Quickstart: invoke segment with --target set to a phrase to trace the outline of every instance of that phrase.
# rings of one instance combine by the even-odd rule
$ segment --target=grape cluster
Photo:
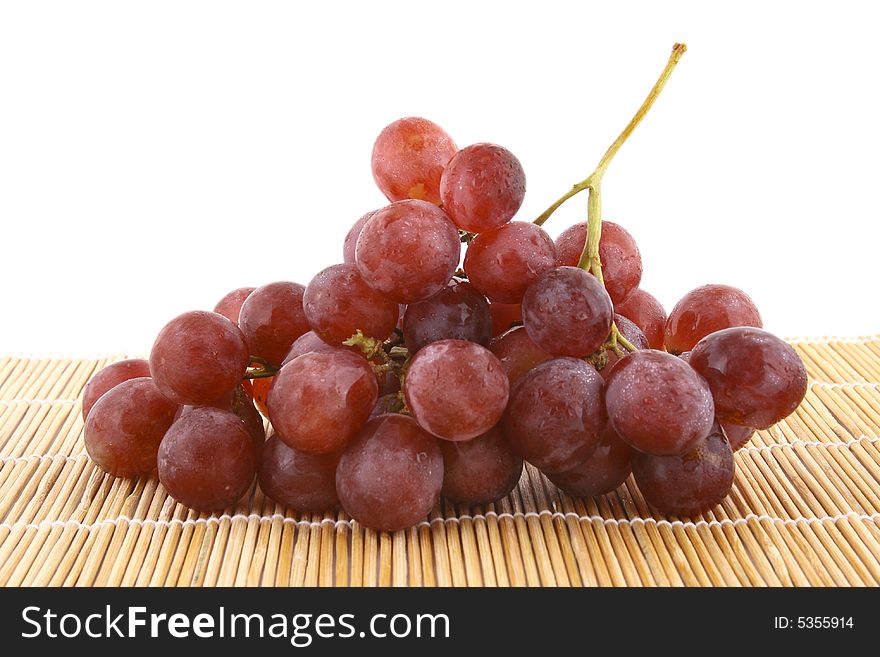
[[[690,515],[709,509],[728,494],[734,478],[734,454],[752,435],[794,412],[807,390],[804,364],[789,345],[765,331],[753,301],[738,288],[709,284],[686,294],[667,316],[655,298],[640,288],[643,261],[633,236],[617,223],[601,222],[596,250],[601,269],[584,265],[593,226],[583,221],[553,240],[538,223],[512,221],[523,201],[526,177],[518,158],[500,145],[481,143],[460,149],[439,125],[409,117],[390,124],[379,135],[372,154],[372,176],[391,204],[358,218],[344,239],[341,262],[319,272],[307,286],[285,281],[229,292],[211,312],[191,311],[171,320],[159,333],[148,360],[129,360],[109,365],[92,379],[83,393],[86,448],[97,466],[116,477],[157,476],[173,498],[199,511],[219,511],[235,504],[257,480],[268,497],[302,512],[324,512],[339,506],[364,526],[393,532],[418,523],[442,498],[468,505],[488,503],[507,495],[518,483],[526,460],[562,490],[574,496],[598,496],[619,487],[631,474],[647,500],[664,513]],[[267,440],[262,415],[272,426]]]

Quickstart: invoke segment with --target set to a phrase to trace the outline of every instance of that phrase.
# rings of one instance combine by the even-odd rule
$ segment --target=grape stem
[[[685,44],[675,43],[665,67],[643,103],[628,124],[604,154],[593,172],[584,180],[576,184],[542,213],[533,223],[541,226],[566,201],[584,190],[588,190],[588,220],[587,237],[577,266],[592,273],[604,287],[599,247],[602,226],[601,209],[601,184],[605,173],[611,161],[648,112],[665,86],[673,71],[687,49]],[[607,347],[619,353],[619,345],[631,352],[637,349],[621,334],[613,321]]]

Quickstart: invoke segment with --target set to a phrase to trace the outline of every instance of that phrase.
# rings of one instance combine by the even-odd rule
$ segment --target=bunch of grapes
[[[339,507],[366,527],[394,532],[420,522],[441,499],[468,505],[489,503],[508,494],[519,480],[526,460],[569,495],[593,496],[611,492],[632,475],[647,501],[666,514],[693,515],[714,506],[730,492],[734,476],[734,454],[757,429],[767,428],[793,412],[806,393],[807,374],[791,346],[765,331],[754,303],[742,290],[708,284],[685,295],[667,316],[657,300],[639,287],[643,265],[635,240],[622,226],[600,219],[592,202],[589,219],[566,230],[554,242],[538,222],[513,221],[525,195],[525,173],[515,155],[499,145],[480,143],[460,149],[443,129],[424,118],[405,118],[386,126],[373,145],[372,176],[391,204],[358,218],[344,239],[341,262],[319,272],[307,286],[285,281],[229,292],[211,312],[191,311],[171,320],[159,333],[148,360],[129,360],[110,365],[93,378],[83,393],[86,449],[96,465],[116,477],[157,476],[172,497],[197,511],[216,512],[234,505],[257,479],[266,496],[301,512],[323,512]],[[602,168],[581,187],[597,200]]]

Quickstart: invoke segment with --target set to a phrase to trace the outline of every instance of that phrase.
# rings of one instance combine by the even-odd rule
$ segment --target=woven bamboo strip
[[[100,473],[83,453],[79,394],[93,372],[121,356],[95,360],[0,358],[0,585],[125,585],[464,586],[620,586],[733,586],[880,585],[880,336],[796,343],[812,378],[807,398],[797,412],[775,427],[760,432],[736,455],[737,473],[731,497],[700,518],[666,520],[647,505],[631,479],[615,492],[596,499],[569,499],[528,464],[517,490],[493,505],[474,509],[444,505],[418,526],[391,535],[366,530],[345,516],[299,516],[268,501],[258,489],[218,518],[193,513],[173,501],[155,480],[119,481]]]

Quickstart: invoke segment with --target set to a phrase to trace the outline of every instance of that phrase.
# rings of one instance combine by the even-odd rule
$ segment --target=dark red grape
[[[807,391],[807,373],[803,363],[795,350],[782,340],[763,330],[749,327],[734,327],[712,333],[697,343],[690,356],[690,365],[707,381],[715,401],[715,411],[720,422],[762,429],[766,429],[792,413],[802,401]]]
[[[234,393],[230,409],[234,414],[240,418],[245,425],[251,438],[255,449],[255,453],[259,456],[266,442],[266,435],[265,428],[262,417],[257,409],[253,400],[241,385]]]
[[[315,276],[306,289],[303,299],[303,305],[306,317],[313,331],[328,344],[339,345],[360,330],[367,336],[380,340],[386,339],[397,325],[399,309],[398,304],[375,291],[363,280],[355,265],[339,264],[325,269]]]
[[[489,309],[492,320],[492,327],[493,337],[498,336],[510,329],[514,323],[522,323],[522,312],[520,304],[506,304],[494,302],[490,302]]]
[[[471,284],[493,301],[514,304],[520,303],[527,288],[539,275],[555,267],[556,254],[553,241],[542,228],[532,223],[517,221],[479,235],[469,243],[464,260],[463,266]]]
[[[615,222],[603,221],[601,236],[599,243],[599,253],[605,286],[615,306],[626,300],[639,284],[642,274],[642,262],[638,246],[629,232]],[[559,235],[556,240],[557,262],[558,266],[577,266],[587,238],[587,222],[582,222],[572,226]]]
[[[438,441],[443,455],[444,471],[442,494],[450,501],[467,505],[487,504],[503,497],[513,490],[521,477],[523,466],[523,460],[512,451],[499,427],[495,426],[486,433],[467,441]]]
[[[277,435],[272,435],[267,441],[258,465],[258,476],[259,484],[264,493],[275,501],[298,511],[318,513],[331,510],[339,504],[336,489],[335,475],[340,456],[338,453],[315,455],[300,451],[292,448],[279,439]]]
[[[637,450],[660,456],[680,455],[692,449],[708,434],[714,420],[714,406],[709,386],[687,363],[676,357],[656,350],[644,350],[631,353],[619,361],[610,372],[605,396],[609,418],[613,428],[624,441]]]
[[[518,159],[507,149],[493,144],[482,143],[469,146],[458,151],[447,164],[442,176],[440,190],[443,206],[458,228],[475,233],[480,233],[496,229],[510,221],[519,209],[524,199],[526,184],[525,173]]]
[[[397,120],[384,128],[374,144],[372,154],[372,173],[377,186],[390,201],[409,199],[420,199],[435,204],[440,204],[440,183],[443,170],[458,149],[450,136],[439,126],[424,118],[409,117]]]
[[[364,226],[358,239],[356,250],[356,264],[363,278],[371,287],[390,299],[402,303],[410,303],[424,300],[442,290],[452,277],[459,263],[461,244],[458,232],[443,210],[427,202],[418,200],[407,200],[396,202],[376,212]]]
[[[522,310],[525,328],[534,343],[555,356],[585,357],[599,349],[609,336],[613,313],[612,303],[607,293],[593,276],[578,268],[565,266],[545,272],[529,287],[523,299]]]
[[[538,365],[553,358],[553,356],[539,347],[531,340],[523,327],[519,326],[511,329],[502,335],[492,340],[489,349],[499,360],[510,381],[511,387],[525,374]]]
[[[343,452],[336,473],[336,488],[343,509],[359,523],[376,530],[395,531],[407,528],[422,520],[438,503],[443,481],[443,458],[436,439],[420,427],[412,418],[398,414],[387,414],[372,419]]]
[[[260,356],[275,365],[280,364],[296,339],[310,330],[303,308],[303,296],[306,289],[300,284],[289,282],[275,282],[257,288],[245,301],[240,312],[239,325],[248,345],[251,356]]]
[[[113,387],[100,397],[92,408],[86,420],[84,434],[85,447],[91,459],[104,471],[114,476],[131,477],[150,474],[156,470],[158,449],[164,435],[174,421],[180,407],[165,397],[149,377],[140,377],[126,380]]]
[[[488,431],[498,422],[508,401],[509,383],[501,363],[488,349],[472,342],[460,340],[443,340],[424,346],[412,359],[406,374],[404,389],[407,404],[418,424],[434,435],[449,440],[468,440]]]
[[[695,515],[720,503],[730,492],[734,476],[734,463],[732,450],[721,428],[716,423],[707,436],[700,440],[695,447],[682,455],[668,456],[659,456],[635,452],[632,458],[633,475],[640,491],[648,502],[665,513],[686,516]]]
[[[369,417],[378,397],[378,387],[376,377],[368,362],[362,357],[345,350],[338,350],[331,353],[308,353],[293,359],[277,373],[268,398],[269,417],[276,432],[283,441],[295,449],[315,454],[321,454],[338,451],[361,429]]]
[[[355,264],[356,244],[364,225],[374,215],[377,210],[373,210],[365,214],[354,223],[344,238],[343,249],[343,262],[347,264]]]
[[[668,351],[676,354],[693,349],[698,341],[713,332],[730,327],[741,326],[762,327],[762,322],[759,312],[750,297],[740,289],[725,285],[711,284],[699,287],[687,293],[674,307],[669,315],[665,327],[665,346]]]
[[[664,333],[667,316],[661,304],[653,296],[637,287],[623,303],[615,306],[616,312],[632,321],[640,328],[647,339],[650,349],[664,350]]]
[[[747,444],[756,431],[753,428],[740,426],[732,424],[720,424],[727,437],[732,451],[736,452]]]
[[[228,394],[240,384],[247,370],[250,360],[246,341],[240,330],[226,318],[216,313],[201,311],[193,311],[182,314],[170,321],[160,332],[153,346],[149,360],[151,374],[158,388],[166,397],[178,403],[195,405],[210,404]]]
[[[554,474],[547,475],[551,482],[568,494],[577,497],[587,497],[603,495],[616,489],[624,482],[631,472],[631,460],[633,451],[614,431],[609,422],[600,435],[598,445],[591,455],[582,463],[570,470]]]
[[[256,288],[252,287],[243,287],[230,291],[215,305],[214,312],[222,315],[228,319],[234,324],[238,324],[239,316],[241,308],[246,299]]]
[[[168,431],[159,448],[158,459],[159,480],[175,500],[197,511],[219,511],[236,503],[248,489],[255,478],[256,457],[251,438],[243,422],[230,411],[209,407],[201,407],[193,409],[179,418]]]
[[[403,330],[405,344],[410,354],[414,354],[426,344],[444,339],[454,339],[467,340],[487,346],[491,338],[491,318],[488,301],[467,282],[453,280],[449,285],[427,300],[409,305],[404,313]]]
[[[638,350],[649,349],[648,341],[643,332],[631,321],[622,315],[616,314],[614,315],[616,326],[623,337]],[[611,348],[606,351],[606,364],[598,371],[606,382],[613,366],[620,358]]]
[[[604,381],[591,365],[575,358],[558,358],[538,365],[522,377],[512,391],[503,421],[503,430],[512,448],[526,460],[545,472],[554,473],[569,470],[586,460],[597,447],[600,433],[607,420],[603,398]]]
[[[150,373],[149,363],[143,359],[128,359],[112,363],[103,368],[92,377],[85,387],[82,394],[82,417],[85,422],[90,410],[101,396],[124,381],[136,378],[149,377]]]

